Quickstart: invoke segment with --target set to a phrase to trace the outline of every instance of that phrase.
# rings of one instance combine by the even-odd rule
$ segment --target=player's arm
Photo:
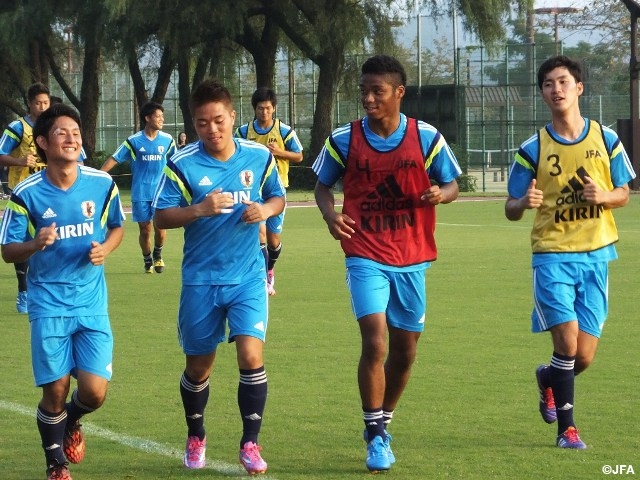
[[[629,188],[626,183],[622,186],[613,188],[611,191],[603,190],[589,177],[585,177],[584,182],[584,188],[583,195],[589,204],[598,205],[602,205],[606,208],[610,209],[622,207],[628,203],[629,197]]]
[[[536,188],[536,179],[534,178],[530,183],[525,194],[521,197],[517,198],[510,196],[507,199],[505,203],[505,215],[508,220],[516,221],[521,219],[525,210],[538,208],[542,205],[543,199],[543,192]]]
[[[91,248],[89,254],[89,259],[94,266],[102,265],[108,255],[120,245],[124,235],[124,228],[120,226],[111,228],[107,232],[105,240],[102,244],[95,241],[91,243]]]
[[[4,244],[0,247],[3,260],[7,263],[19,263],[27,261],[33,254],[41,250],[45,250],[47,246],[52,245],[57,239],[56,224],[52,223],[50,226],[42,227],[38,232],[35,238],[24,242],[16,242]]]
[[[455,179],[441,185],[433,185],[423,193],[420,199],[432,205],[444,204],[449,203],[457,199],[459,194],[459,187]]]
[[[37,156],[29,152],[26,156],[17,158],[13,157],[10,155],[0,155],[0,166],[7,166],[30,167],[30,168],[35,167],[38,160]]]
[[[112,168],[116,166],[118,163],[114,158],[115,157],[112,156],[108,157],[100,168],[101,171],[109,172]]]
[[[353,227],[356,223],[349,216],[335,211],[335,197],[332,188],[324,184],[318,180],[314,190],[315,199],[325,221],[332,236],[337,240],[344,238],[350,238],[355,231]]]
[[[285,204],[285,196],[274,196],[265,200],[264,203],[247,201],[241,201],[247,207],[242,214],[242,220],[247,223],[255,223],[264,221],[271,217],[279,215],[284,210]]]
[[[180,206],[163,209],[156,209],[154,217],[154,225],[160,229],[166,229],[179,228],[191,223],[199,218],[228,213],[229,209],[233,208],[233,197],[229,192],[224,193],[220,187],[207,195],[201,202],[185,206]]]
[[[288,162],[298,163],[302,162],[303,158],[302,152],[297,152],[289,151],[285,149],[281,149],[274,144],[269,144],[268,147],[272,154],[276,157],[282,159],[290,161]]]

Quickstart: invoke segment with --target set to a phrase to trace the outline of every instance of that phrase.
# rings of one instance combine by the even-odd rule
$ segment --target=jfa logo
[[[627,465],[621,464],[619,465],[604,465],[602,468],[602,472],[606,475],[636,475],[634,470],[633,465]]]

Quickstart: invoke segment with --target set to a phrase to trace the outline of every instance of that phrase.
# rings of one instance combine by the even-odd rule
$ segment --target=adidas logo
[[[43,220],[44,219],[54,218],[58,216],[57,215],[51,208],[47,208],[47,209],[42,216]]]
[[[254,329],[255,328],[263,332],[265,331],[265,329],[264,322],[261,321],[254,325]]]
[[[146,149],[143,147],[141,147],[140,150],[140,152],[146,152]]]
[[[256,413],[253,413],[244,417],[245,418],[249,420],[256,421],[261,420],[262,417]]]
[[[384,182],[377,185],[375,191],[368,194],[366,198],[371,199],[375,199],[379,197],[386,198],[392,198],[394,197],[399,198],[404,196],[401,188],[398,184],[396,178],[392,175],[390,175],[385,178]]]
[[[413,205],[411,199],[406,198],[402,189],[393,175],[389,175],[384,180],[375,187],[375,191],[369,193],[366,197],[367,201],[363,202],[362,209],[369,212],[379,212],[393,210],[403,210],[411,208]]]
[[[560,206],[568,204],[584,203],[585,200],[582,194],[584,187],[585,177],[590,176],[584,167],[580,167],[576,172],[576,174],[568,181],[568,185],[561,190],[561,196],[556,201],[556,205]]]
[[[573,405],[569,403],[567,403],[561,407],[557,408],[557,410],[567,411],[572,409],[573,407]]]
[[[206,176],[204,176],[200,181],[198,184],[198,185],[203,186],[211,186],[212,184],[211,180]]]
[[[187,417],[187,418],[195,420],[196,419],[202,418],[202,415],[198,413],[195,413],[195,414],[188,416]]]

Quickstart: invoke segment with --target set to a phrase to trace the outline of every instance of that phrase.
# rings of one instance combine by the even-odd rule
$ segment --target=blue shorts
[[[276,216],[270,217],[266,220],[266,226],[267,230],[276,234],[281,234],[283,228],[285,213],[284,209],[280,214]]]
[[[352,308],[356,319],[375,313],[385,313],[388,325],[408,331],[415,332],[423,332],[426,309],[426,294],[425,269],[415,271],[403,272],[386,270],[369,263],[369,265],[352,265],[347,267],[346,280],[351,296]]]
[[[113,338],[108,315],[95,316],[63,317],[44,317],[30,320],[31,336],[32,366],[36,386],[40,386],[57,380],[72,372],[75,376],[76,370],[82,370],[110,380],[112,374]]]
[[[579,329],[599,339],[608,313],[608,261],[595,263],[552,263],[536,266],[533,270],[533,285],[534,307],[532,314],[532,331],[537,333],[548,330],[556,325],[570,321],[578,321]]]
[[[152,206],[152,201],[132,201],[132,221],[137,223],[150,222],[152,219],[154,214],[154,210]]]
[[[178,334],[180,345],[186,355],[205,355],[215,351],[219,343],[225,341],[227,319],[229,326],[229,342],[237,335],[246,335],[265,341],[268,318],[268,297],[265,277],[236,285],[183,285],[181,293],[178,321]]]

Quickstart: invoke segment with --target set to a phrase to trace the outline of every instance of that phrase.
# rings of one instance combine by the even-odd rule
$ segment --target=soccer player
[[[27,104],[28,114],[10,123],[0,139],[0,165],[8,167],[7,185],[10,190],[14,189],[17,184],[31,174],[42,169],[46,166],[37,154],[32,132],[33,125],[42,112],[50,107],[50,93],[48,87],[40,83],[34,83],[27,89]],[[18,293],[16,299],[16,309],[18,313],[28,313],[28,299],[27,274],[29,266],[29,262],[16,262],[14,266],[18,284]]]
[[[131,198],[132,202],[132,220],[138,223],[139,231],[138,241],[142,252],[145,273],[162,273],[165,267],[162,251],[166,235],[165,231],[156,227],[152,224],[153,215],[152,202],[154,193],[166,162],[176,151],[175,143],[171,135],[162,131],[164,120],[164,106],[154,102],[148,102],[141,107],[140,113],[143,129],[128,137],[118,148],[113,155],[108,158],[101,167],[101,171],[110,171],[115,165],[129,161],[132,174]]]
[[[209,394],[209,380],[219,343],[224,342],[227,322],[230,342],[235,342],[239,371],[238,404],[243,424],[239,459],[249,474],[265,473],[268,464],[261,457],[258,440],[267,394],[267,378],[263,361],[263,351],[268,319],[266,277],[264,263],[258,240],[259,223],[284,210],[285,192],[278,175],[274,158],[267,148],[257,143],[233,137],[235,114],[229,92],[224,86],[212,80],[206,80],[195,88],[190,97],[190,110],[199,141],[189,144],[167,163],[154,200],[155,221],[159,228],[184,228],[184,243],[182,269],[182,286],[178,318],[179,341],[186,356],[186,367],[180,380],[180,389],[188,430],[188,435],[183,463],[188,468],[203,468],[205,464],[206,436],[204,424],[204,413]]]
[[[78,163],[82,145],[80,118],[76,111],[67,105],[58,104],[43,112],[35,122],[33,133],[39,157],[48,167],[17,184],[7,205],[0,227],[0,241],[2,257],[6,262],[30,262],[28,278],[30,296],[29,317],[31,332],[31,352],[35,384],[42,388],[42,397],[37,408],[37,424],[45,455],[48,480],[71,480],[67,462],[78,463],[83,459],[86,449],[79,419],[103,405],[112,373],[113,340],[108,314],[104,263],[106,258],[122,241],[124,216],[117,187],[109,175]],[[67,403],[71,374],[77,378],[77,386]]]
[[[312,167],[318,178],[315,189],[316,201],[332,236],[340,242],[346,256],[347,280],[353,309],[361,333],[361,354],[358,369],[358,381],[365,425],[364,438],[367,443],[366,467],[373,472],[388,470],[396,460],[390,446],[391,436],[386,429],[408,381],[411,367],[415,359],[418,340],[424,328],[426,305],[425,272],[437,255],[434,235],[436,206],[456,199],[458,195],[457,177],[462,173],[457,161],[442,135],[431,125],[405,116],[399,109],[405,92],[406,74],[402,65],[394,57],[379,55],[367,59],[361,67],[360,97],[366,116],[335,130],[329,137]],[[344,202],[342,212],[336,212],[332,188],[341,177],[343,182]]]
[[[255,115],[254,120],[239,127],[235,133],[235,137],[248,139],[265,145],[275,157],[279,176],[286,189],[289,185],[289,178],[290,162],[301,163],[303,159],[302,146],[294,129],[274,116],[277,103],[276,93],[271,88],[261,87],[254,92],[251,100]],[[276,295],[274,266],[281,253],[282,248],[281,237],[285,213],[284,211],[279,215],[268,219],[266,223],[260,226],[260,242],[267,268],[267,278],[268,292],[270,296]]]
[[[558,422],[556,445],[561,448],[580,449],[587,448],[578,433],[573,417],[575,376],[585,370],[593,361],[608,311],[608,262],[618,257],[614,245],[618,238],[612,210],[625,205],[629,198],[628,182],[635,178],[633,168],[617,135],[610,129],[581,116],[578,100],[584,89],[580,64],[564,56],[556,56],[545,61],[538,70],[537,79],[542,98],[551,111],[551,121],[521,145],[510,170],[505,215],[509,220],[516,221],[522,218],[525,210],[535,209],[535,217],[531,234],[534,308],[531,316],[533,332],[550,332],[553,348],[550,365],[541,365],[535,370],[540,396],[539,410],[545,423]]]

